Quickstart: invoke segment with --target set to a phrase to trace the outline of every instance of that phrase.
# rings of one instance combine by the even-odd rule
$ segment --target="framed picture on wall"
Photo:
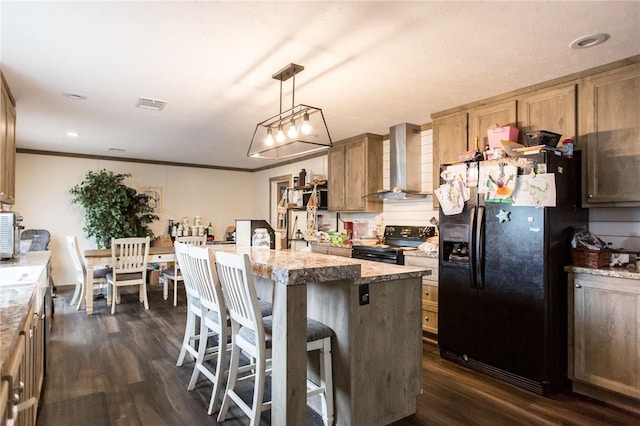
[[[162,211],[162,187],[141,187],[139,192],[146,194],[149,198],[149,204],[153,209],[157,213]]]

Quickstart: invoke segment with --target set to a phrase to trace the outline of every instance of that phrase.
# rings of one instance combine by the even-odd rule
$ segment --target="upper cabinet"
[[[16,113],[14,104],[7,85],[3,75],[1,76],[2,83],[0,105],[0,152],[2,155],[0,159],[0,202],[8,204],[14,204],[15,200],[15,133]]]
[[[547,130],[556,133],[561,134],[563,139],[568,138],[576,139],[577,132],[576,109],[576,83],[571,83],[558,88],[553,87],[536,91],[518,98],[518,125],[521,135],[520,140],[524,141],[525,133],[530,131]]]
[[[475,149],[475,141],[478,137],[478,149],[482,151],[488,144],[487,129],[494,124],[501,126],[516,126],[516,100],[508,100],[503,102],[493,103],[476,107],[470,110],[469,115],[469,142],[468,144],[470,149]]]
[[[382,135],[364,134],[334,143],[334,147],[330,148],[328,152],[328,210],[333,211],[356,212],[381,212],[383,208],[383,201],[377,196],[366,196],[383,188],[383,173],[382,169],[383,161],[383,148]]]
[[[468,150],[468,133],[467,112],[465,111],[435,118],[433,118],[433,185],[434,189],[438,187],[440,183],[440,176],[439,165],[459,161],[458,155]],[[434,209],[439,205],[436,197],[433,197]]]
[[[582,85],[581,145],[587,155],[584,172],[585,180],[583,187],[583,205],[588,207],[613,206],[640,206],[640,130],[640,64],[636,64],[585,78]]]
[[[520,142],[524,143],[525,132],[545,130],[561,134],[563,138],[573,138],[577,149],[582,150],[582,203],[584,207],[640,206],[640,141],[640,54],[620,61],[486,99],[433,114],[433,156],[434,186],[439,184],[439,164],[459,161],[458,155],[475,147],[475,139],[478,138],[478,147],[482,152],[487,144],[486,131],[494,122],[502,126],[515,124],[520,129]]]

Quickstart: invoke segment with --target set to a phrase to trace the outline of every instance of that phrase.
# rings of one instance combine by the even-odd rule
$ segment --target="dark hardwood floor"
[[[194,363],[190,360],[182,367],[175,366],[182,338],[186,316],[184,294],[179,298],[179,307],[173,307],[171,300],[163,301],[160,286],[151,286],[149,293],[150,310],[145,311],[137,301],[135,294],[124,295],[115,315],[111,315],[104,299],[95,300],[93,316],[88,317],[85,310],[77,311],[69,303],[72,293],[71,288],[59,288],[49,349],[49,363],[44,398],[38,422],[39,426],[119,425],[216,425],[215,416],[205,414],[212,386],[202,377],[194,391],[185,390]],[[640,425],[640,418],[624,411],[568,392],[549,398],[543,397],[465,369],[440,358],[436,346],[425,343],[423,350],[423,393],[418,397],[416,414],[398,422],[396,426],[427,425]],[[225,425],[243,425],[249,423],[233,404]],[[318,417],[310,412],[309,424],[320,424]],[[269,424],[269,413],[264,413],[262,424]]]

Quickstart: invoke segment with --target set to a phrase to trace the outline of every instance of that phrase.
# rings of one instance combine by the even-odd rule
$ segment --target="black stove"
[[[428,238],[436,235],[436,228],[433,226],[411,226],[389,225],[385,227],[384,236],[384,244],[371,246],[359,245],[353,246],[352,253],[352,257],[355,258],[399,265],[404,265],[404,252],[410,250],[415,250]]]

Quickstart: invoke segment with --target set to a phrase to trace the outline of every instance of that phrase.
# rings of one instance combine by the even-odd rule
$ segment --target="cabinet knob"
[[[593,198],[594,197],[593,194],[588,194],[588,198]]]
[[[579,284],[575,284],[574,287],[577,288],[581,288],[583,287]]]
[[[429,321],[429,317],[425,317],[425,322],[428,322]]]
[[[429,291],[426,291],[424,292],[426,296],[429,296]]]

